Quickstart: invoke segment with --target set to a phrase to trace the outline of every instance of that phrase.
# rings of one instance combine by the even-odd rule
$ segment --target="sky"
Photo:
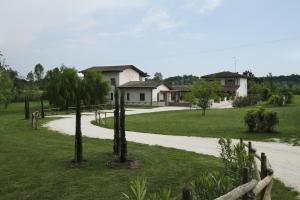
[[[150,0],[0,0],[1,11],[0,16],[1,21],[0,32],[0,50],[5,57],[7,64],[24,76],[33,69],[35,64],[41,63],[46,70],[63,65],[82,70],[92,66],[132,64],[151,75],[159,71],[166,77],[187,74],[192,74],[198,76],[227,70],[241,72],[249,69],[257,76],[264,76],[270,72],[274,75],[300,74],[300,0]]]

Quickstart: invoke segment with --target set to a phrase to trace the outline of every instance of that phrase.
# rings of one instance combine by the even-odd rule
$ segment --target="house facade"
[[[114,95],[116,88],[125,94],[125,103],[128,105],[143,105],[162,106],[175,105],[184,106],[183,96],[186,91],[181,88],[174,88],[168,84],[161,81],[146,80],[147,74],[136,67],[132,65],[121,65],[119,66],[98,66],[89,68],[80,72],[84,74],[87,71],[96,71],[101,72],[105,80],[111,82],[111,92],[107,98],[107,101],[114,105]]]
[[[247,77],[243,75],[236,73],[227,71],[223,71],[225,72],[221,72],[207,75],[200,77],[203,78],[205,80],[209,81],[213,80],[218,81],[220,81],[221,85],[223,85],[225,91],[231,93],[237,97],[243,97],[247,96],[248,92],[247,83]]]

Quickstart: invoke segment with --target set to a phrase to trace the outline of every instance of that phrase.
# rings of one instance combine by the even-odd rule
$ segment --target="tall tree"
[[[9,103],[12,101],[15,95],[16,89],[15,91],[14,81],[10,76],[9,72],[4,68],[1,67],[0,72],[0,104],[4,104],[4,107],[7,108]]]
[[[27,75],[26,79],[28,80],[26,81],[33,82],[34,82],[34,75],[32,71],[30,71]]]
[[[198,106],[202,108],[202,115],[205,116],[207,108],[211,105],[209,105],[210,100],[218,98],[221,90],[221,86],[220,83],[208,81],[206,81],[201,80],[190,86],[190,92],[186,94],[185,99],[190,102],[193,103],[197,104]]]
[[[108,82],[104,81],[102,74],[96,71],[89,71],[84,74],[83,84],[82,82],[84,88],[83,90],[85,98],[84,99],[84,104],[87,105],[94,105],[102,103],[105,101],[105,95],[109,92],[110,88]]]
[[[35,78],[39,83],[40,81],[43,77],[44,73],[44,69],[42,65],[40,63],[36,65],[35,64],[34,72]]]
[[[153,80],[158,81],[162,81],[163,80],[163,76],[161,72],[156,72],[154,75]]]

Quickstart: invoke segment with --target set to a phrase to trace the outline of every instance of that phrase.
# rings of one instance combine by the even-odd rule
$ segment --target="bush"
[[[257,104],[259,100],[256,96],[252,95],[245,97],[236,97],[234,101],[233,102],[233,107],[242,107],[255,105]]]
[[[245,114],[244,121],[247,127],[249,132],[273,132],[275,127],[279,122],[279,118],[276,112],[270,110],[266,110],[262,108],[258,108],[260,109],[250,110]]]
[[[268,110],[270,111],[265,111],[264,116],[264,128],[266,132],[272,132],[274,131],[274,127],[279,123],[279,120],[276,112],[272,111]]]
[[[226,193],[232,189],[233,188],[232,186],[231,179],[223,174],[219,173],[204,172],[198,177],[194,180],[192,184],[193,186],[193,195],[196,200],[212,200]]]
[[[147,182],[146,178],[136,178],[130,182],[130,190],[131,194],[127,194],[123,193],[123,197],[126,199],[131,200],[170,200],[171,196],[171,189],[165,189],[155,193],[148,193],[147,188]]]
[[[220,155],[224,164],[224,174],[230,178],[232,182],[233,187],[236,187],[242,184],[242,178],[243,168],[251,166],[255,155],[251,154],[249,155],[245,147],[246,147],[244,143],[238,143],[234,145],[232,143],[231,139],[228,138],[226,139],[221,138],[219,141],[219,145],[221,146],[221,150]]]
[[[268,104],[280,106],[283,106],[285,102],[285,97],[281,95],[272,95],[268,100]]]

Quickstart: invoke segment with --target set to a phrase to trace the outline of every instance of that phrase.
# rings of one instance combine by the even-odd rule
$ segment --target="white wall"
[[[123,91],[124,91],[125,98],[125,102],[131,104],[142,104],[149,105],[151,104],[152,96],[152,89],[150,88],[124,88],[120,90]],[[145,101],[140,101],[140,94],[143,93],[145,94]],[[131,94],[130,95],[130,98],[128,102],[127,97],[127,93]]]
[[[153,102],[157,103],[157,94],[159,93],[159,100],[158,102],[163,101],[164,101],[164,95],[162,91],[169,91],[169,88],[165,85],[163,84],[157,87],[158,88],[153,89],[152,96]],[[171,98],[170,96],[169,98]]]
[[[126,83],[130,81],[138,81],[142,80],[139,78],[141,78],[139,73],[134,70],[130,68],[128,69],[127,69],[122,72],[120,72],[119,81],[119,85],[125,84]]]
[[[240,86],[237,90],[236,94],[237,96],[241,96],[243,97],[247,96],[248,92],[247,83],[247,79],[245,78],[240,78],[239,80],[239,84]]]

